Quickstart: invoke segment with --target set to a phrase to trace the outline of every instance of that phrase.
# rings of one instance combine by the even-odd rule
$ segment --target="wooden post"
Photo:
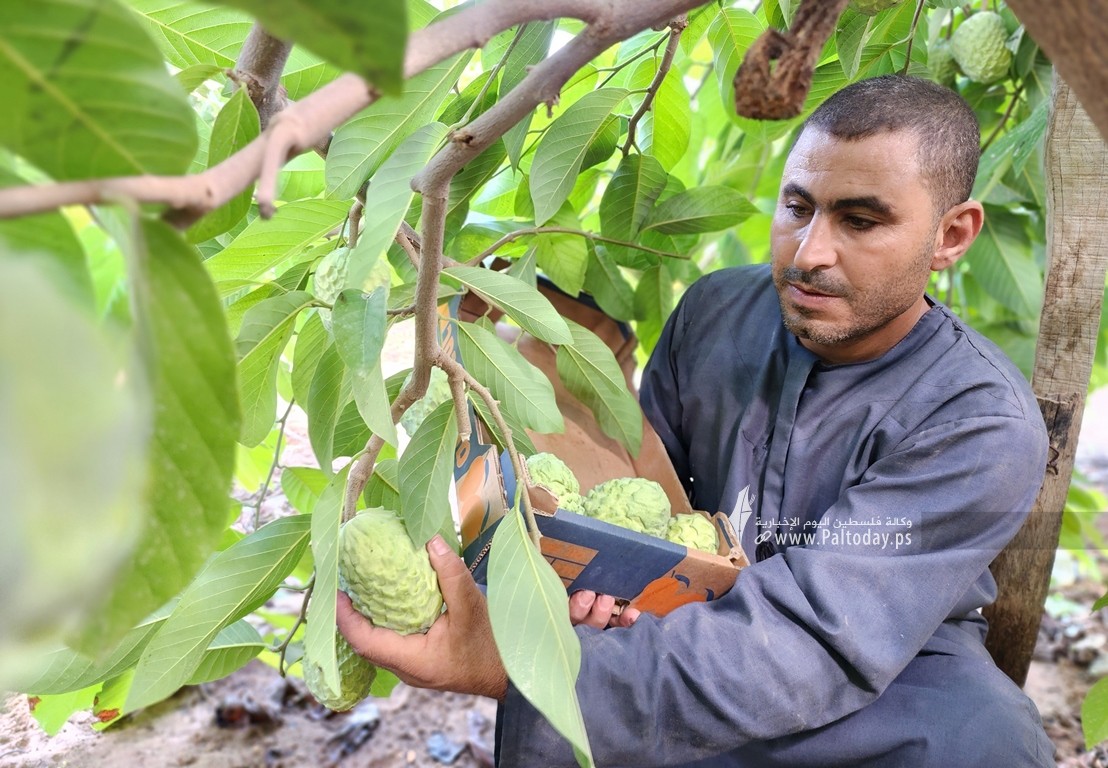
[[[1108,256],[1108,147],[1074,94],[1056,73],[1044,156],[1047,191],[1047,276],[1032,383],[1050,435],[1047,473],[1035,505],[1019,534],[991,565],[999,590],[999,600],[984,612],[991,625],[986,644],[998,666],[1021,687],[1026,680],[1048,587],[1073,465],[1098,333]]]

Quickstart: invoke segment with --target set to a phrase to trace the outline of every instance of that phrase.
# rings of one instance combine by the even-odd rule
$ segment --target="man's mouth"
[[[801,283],[790,282],[789,285],[796,290],[811,296],[836,297],[836,294],[831,293],[818,290],[808,285]]]

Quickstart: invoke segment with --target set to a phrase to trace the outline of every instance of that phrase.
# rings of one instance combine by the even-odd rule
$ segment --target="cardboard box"
[[[695,550],[555,507],[555,497],[541,485],[527,488],[542,538],[541,550],[570,592],[585,589],[617,597],[616,613],[628,605],[659,616],[687,603],[714,599],[726,593],[749,562],[725,513],[706,514],[715,525],[719,543],[715,554]],[[566,462],[581,482],[582,493],[603,481],[617,477],[640,476],[660,482],[671,502],[673,514],[693,511],[661,442],[644,418],[644,445],[638,457],[631,457],[619,444],[601,432],[590,411],[564,388],[555,370],[555,353],[550,345],[525,335],[517,339],[519,350],[551,380],[567,427],[564,435],[530,435],[537,450],[553,453]],[[488,556],[496,525],[508,511],[516,491],[516,480],[507,451],[500,452],[471,408],[472,431],[468,441],[458,443],[454,471],[464,559],[479,583],[485,583]],[[562,314],[591,329],[614,350],[632,392],[634,336],[594,307],[546,285],[540,288]],[[476,297],[469,296],[464,304],[450,303],[450,315],[466,321],[490,312]],[[458,353],[454,326],[445,317],[440,325],[444,349]],[[519,329],[498,324],[499,334],[513,336]]]

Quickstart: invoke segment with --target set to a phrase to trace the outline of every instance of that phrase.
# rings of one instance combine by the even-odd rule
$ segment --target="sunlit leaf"
[[[502,309],[526,331],[538,338],[554,344],[569,343],[571,337],[565,321],[545,297],[534,288],[514,277],[492,270],[475,267],[457,266],[444,269],[443,274],[452,277],[486,301]]]
[[[1003,209],[988,206],[981,233],[965,256],[973,271],[974,276],[989,294],[1021,317],[1037,317],[1042,302],[1043,288],[1043,277],[1031,255],[1030,248],[1020,217]]]
[[[308,622],[305,637],[305,656],[318,666],[323,683],[336,692],[340,689],[335,647],[336,623],[336,595],[338,588],[338,546],[344,494],[349,464],[334,476],[317,503],[311,517],[311,549],[315,564],[314,587],[307,614]]]
[[[338,353],[351,373],[351,386],[360,416],[373,432],[395,446],[398,440],[390,411],[390,404],[385,391],[380,358],[384,346],[387,321],[387,295],[385,289],[380,288],[368,294],[355,290],[344,290],[336,300],[333,312],[333,323]]]
[[[634,317],[634,290],[620,271],[618,265],[613,261],[605,248],[596,248],[590,252],[589,264],[584,287],[605,313],[616,320],[630,321]]]
[[[547,22],[534,22],[527,24],[514,48],[509,55],[503,67],[499,88],[499,95],[501,100],[527,76],[529,68],[543,60],[547,55],[556,25],[554,21]],[[518,168],[532,116],[529,114],[508,130],[504,135],[503,139],[507,155],[513,167]]]
[[[331,344],[325,348],[315,369],[307,398],[303,405],[308,417],[309,437],[314,453],[324,471],[331,470],[334,432],[340,409],[350,396],[350,385],[344,364],[335,344]]]
[[[693,188],[677,194],[657,204],[648,216],[643,228],[665,234],[690,234],[723,230],[742,222],[751,215],[758,213],[758,209],[741,194],[727,187],[717,186],[703,186]]]
[[[422,422],[399,460],[398,473],[401,509],[408,532],[417,547],[421,547],[437,533],[441,533],[445,541],[458,548],[448,496],[449,485],[452,481],[453,458],[458,438],[458,428],[454,415],[454,400],[448,400],[435,408]]]

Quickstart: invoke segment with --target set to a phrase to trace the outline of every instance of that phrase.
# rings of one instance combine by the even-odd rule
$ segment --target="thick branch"
[[[258,113],[261,127],[264,131],[274,116],[288,105],[287,93],[279,81],[293,45],[269,34],[261,25],[255,23],[245,41],[230,77],[245,88]]]
[[[657,92],[670,69],[677,50],[681,34],[688,25],[687,18],[684,14],[670,24],[670,33],[665,51],[654,77],[648,87],[647,92],[641,105],[632,116],[629,122],[626,142],[622,148],[622,153],[626,156],[635,145],[635,134],[638,123],[651,107]]]

